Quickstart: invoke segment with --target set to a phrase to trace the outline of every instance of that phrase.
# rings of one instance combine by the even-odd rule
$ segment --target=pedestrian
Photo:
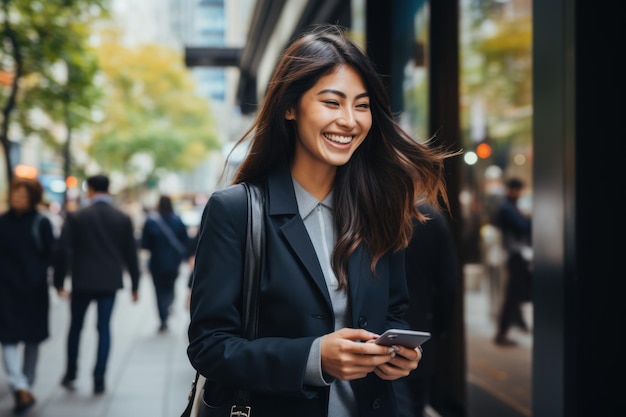
[[[523,191],[524,183],[520,178],[511,178],[506,183],[506,194],[497,211],[495,223],[500,230],[503,247],[507,255],[506,264],[507,279],[504,296],[498,319],[496,336],[493,341],[499,346],[514,346],[518,344],[508,336],[509,330],[513,325],[528,333],[529,328],[523,316],[522,307],[523,302],[531,301],[531,264],[532,255],[531,238],[531,218],[523,213],[518,205],[518,201]]]
[[[422,417],[426,415],[427,406],[431,406],[437,393],[435,382],[438,364],[447,361],[438,354],[441,346],[450,342],[449,336],[454,324],[455,307],[460,291],[460,264],[452,232],[444,213],[429,204],[419,204],[418,210],[429,218],[425,221],[414,220],[413,234],[406,251],[406,272],[409,295],[409,308],[406,315],[406,319],[412,329],[429,331],[433,337],[423,346],[424,356],[418,369],[407,377],[398,381],[396,388],[401,417]]]
[[[190,272],[188,276],[187,283],[187,294],[185,304],[187,309],[189,309],[190,305],[192,288],[193,284],[193,273],[196,253],[196,249],[199,239],[199,234],[196,230],[196,232],[190,240],[188,244],[187,260],[187,264],[189,268]]]
[[[187,258],[188,252],[189,238],[186,227],[180,217],[174,211],[171,198],[165,195],[161,195],[158,202],[157,210],[149,214],[143,226],[141,237],[141,246],[150,252],[148,267],[154,283],[158,313],[160,321],[159,332],[165,332],[168,328],[167,323],[174,299],[175,293],[175,284],[182,261]]]
[[[411,237],[411,219],[419,215],[414,204],[419,196],[436,204],[439,196],[446,198],[442,163],[449,153],[414,141],[394,120],[383,83],[365,53],[336,26],[318,26],[299,37],[286,48],[279,61],[254,124],[238,143],[250,140],[250,150],[238,168],[231,186],[214,192],[205,206],[196,256],[191,300],[188,355],[192,364],[207,380],[205,402],[214,403],[215,388],[250,390],[253,416],[397,416],[397,410],[391,381],[404,377],[417,368],[421,355],[419,348],[387,347],[372,342],[388,328],[409,328],[404,318],[408,301],[403,251]],[[266,232],[258,298],[258,338],[251,341],[242,339],[241,306],[246,218],[246,198],[241,182],[255,183],[265,191],[264,220]]]
[[[49,311],[48,272],[54,241],[52,225],[48,218],[38,212],[37,208],[43,198],[43,187],[37,179],[15,177],[11,182],[10,189],[9,210],[0,216],[0,338],[4,367],[9,385],[15,400],[14,413],[22,413],[36,403],[32,390],[35,379],[38,359],[39,345],[49,337]]]
[[[87,309],[93,301],[97,304],[97,327],[98,337],[96,361],[93,370],[94,394],[102,394],[105,390],[105,376],[111,341],[110,334],[110,322],[117,291],[123,287],[124,268],[130,276],[132,301],[136,302],[138,298],[139,273],[137,247],[134,236],[132,220],[127,214],[114,206],[113,198],[109,191],[109,178],[102,174],[91,176],[86,180],[89,205],[72,212],[68,212],[59,241],[59,249],[54,261],[54,285],[60,297],[70,299],[70,310],[71,316],[67,342],[66,370],[61,382],[62,386],[74,391],[78,368],[79,341]],[[64,286],[66,274],[71,274],[71,294]]]

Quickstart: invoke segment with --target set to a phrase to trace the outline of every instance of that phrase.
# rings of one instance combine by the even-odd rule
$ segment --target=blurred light
[[[66,182],[61,179],[55,179],[51,180],[49,185],[50,191],[57,193],[61,193],[65,192],[66,188]]]
[[[472,199],[470,191],[464,190],[460,192],[459,196],[459,200],[461,204],[466,206],[470,204]]]
[[[495,165],[491,165],[485,169],[485,174],[484,172],[485,179],[494,180],[500,179],[502,176],[502,170],[499,166]]]
[[[472,142],[477,143],[484,139],[487,135],[486,119],[485,112],[485,106],[483,100],[480,98],[474,98],[471,104],[470,110],[471,120],[471,126],[470,135]]]
[[[492,149],[490,145],[486,143],[482,143],[477,146],[476,151],[477,154],[479,158],[484,159],[488,158],[491,154],[492,153]]]
[[[490,165],[485,169],[484,174],[485,181],[484,186],[485,193],[489,195],[499,196],[503,195],[504,191],[504,187],[502,181],[502,177],[503,173],[501,168],[496,165]]]
[[[495,36],[498,30],[496,23],[493,21],[489,19],[485,19],[480,26],[480,31],[486,39]]]
[[[18,164],[14,169],[15,175],[19,177],[32,179],[37,177],[38,172],[37,168],[31,166],[20,164]]]
[[[464,158],[464,162],[468,165],[474,165],[478,161],[478,157],[475,152],[469,151],[465,153]]]
[[[9,86],[13,83],[14,77],[13,73],[12,73],[5,71],[0,71],[0,85],[5,86]]]
[[[66,184],[67,188],[75,188],[78,184],[78,179],[74,176],[68,176],[66,179]]]
[[[526,162],[526,158],[524,154],[518,153],[513,157],[513,161],[516,165],[520,166],[525,164]]]

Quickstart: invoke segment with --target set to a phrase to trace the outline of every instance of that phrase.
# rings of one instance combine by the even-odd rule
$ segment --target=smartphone
[[[397,329],[389,329],[382,334],[375,342],[378,344],[386,346],[397,345],[411,348],[415,348],[430,339],[432,333],[425,331],[421,331]]]

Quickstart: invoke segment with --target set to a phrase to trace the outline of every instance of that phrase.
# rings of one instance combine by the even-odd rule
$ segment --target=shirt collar
[[[113,198],[111,195],[107,194],[97,194],[91,198],[90,203],[93,204],[100,202],[104,202],[110,204],[114,203],[113,202]]]
[[[304,219],[311,214],[311,213],[317,206],[320,202],[303,187],[292,177],[296,199],[298,205],[299,213],[302,219]],[[334,210],[334,206],[333,191],[329,192],[329,193],[321,203],[322,205],[326,207],[330,210]]]

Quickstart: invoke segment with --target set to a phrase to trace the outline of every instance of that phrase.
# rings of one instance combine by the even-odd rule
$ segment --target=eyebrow
[[[329,93],[338,95],[343,98],[347,98],[347,95],[341,91],[332,89],[325,89],[316,94],[319,95]],[[355,98],[357,99],[365,97],[369,97],[369,93],[368,92],[364,92],[360,94],[358,94]]]

